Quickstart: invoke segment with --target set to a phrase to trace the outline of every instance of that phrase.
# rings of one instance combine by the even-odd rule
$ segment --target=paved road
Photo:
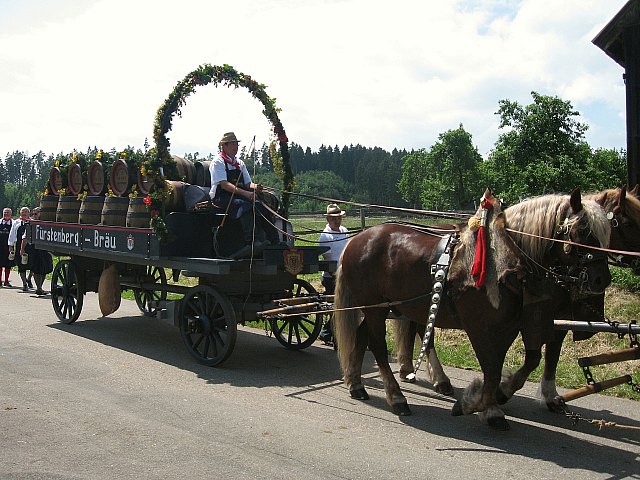
[[[640,478],[640,430],[598,429],[585,423],[574,426],[565,417],[549,413],[538,402],[531,384],[505,408],[512,427],[509,432],[493,432],[475,416],[450,417],[452,399],[435,394],[424,379],[405,388],[414,415],[401,418],[394,416],[386,405],[372,358],[367,353],[366,374],[371,400],[365,403],[350,399],[339,378],[339,370],[333,349],[318,345],[301,352],[290,352],[259,330],[241,328],[234,353],[222,368],[207,368],[192,361],[175,328],[161,321],[140,316],[133,302],[124,301],[120,310],[108,318],[100,318],[96,294],[88,293],[79,322],[69,326],[57,322],[48,297],[41,298],[2,287],[0,299],[0,479],[159,479],[182,478],[197,479],[240,478],[299,479],[334,478],[366,479],[414,478],[597,479]],[[581,415],[640,427],[640,403],[594,396],[575,402],[572,408]],[[469,382],[470,372],[448,368],[457,393]]]

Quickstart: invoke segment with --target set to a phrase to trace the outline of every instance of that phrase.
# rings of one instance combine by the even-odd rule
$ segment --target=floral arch
[[[180,109],[185,105],[187,97],[195,92],[197,86],[211,84],[237,88],[242,87],[247,89],[253,97],[260,101],[264,108],[263,113],[270,123],[279,145],[279,155],[272,159],[276,171],[283,179],[282,214],[287,217],[289,202],[289,193],[293,185],[293,175],[289,160],[288,139],[278,115],[279,110],[275,104],[275,99],[270,98],[265,91],[266,86],[255,81],[249,76],[237,71],[230,65],[215,66],[204,64],[188,74],[176,85],[171,93],[157,111],[154,123],[153,132],[155,146],[143,164],[144,173],[154,181],[148,206],[152,213],[152,227],[162,237],[167,233],[162,216],[162,204],[169,194],[166,178],[177,178],[176,164],[169,152],[170,143],[167,134],[171,129],[174,115],[180,115]]]

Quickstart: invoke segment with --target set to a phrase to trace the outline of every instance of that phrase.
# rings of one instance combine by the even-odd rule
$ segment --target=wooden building
[[[623,7],[592,41],[597,46],[601,49],[625,70],[623,76],[626,88],[627,168],[627,182],[630,187],[640,183],[640,126],[639,122],[640,110],[640,0],[629,0]]]

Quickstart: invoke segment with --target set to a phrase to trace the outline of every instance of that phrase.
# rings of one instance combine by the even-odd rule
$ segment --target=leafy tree
[[[403,199],[415,205],[419,201],[426,209],[462,209],[477,195],[480,188],[480,165],[482,158],[472,143],[472,135],[466,132],[461,124],[458,129],[448,131],[439,135],[438,140],[429,151],[420,150],[404,157],[405,162],[402,168],[402,176],[398,184],[398,188],[402,194]]]
[[[523,197],[553,192],[567,192],[578,186],[582,186],[586,183],[587,165],[591,152],[584,138],[588,126],[575,118],[580,115],[569,102],[554,96],[541,95],[532,91],[533,103],[524,107],[517,102],[506,100],[499,101],[500,129],[510,129],[500,136],[483,171],[486,176],[485,180],[510,202],[516,201]]]
[[[585,189],[595,191],[616,187],[626,182],[627,175],[626,152],[622,150],[608,149],[596,149],[588,159],[586,175],[587,181],[585,185]]]

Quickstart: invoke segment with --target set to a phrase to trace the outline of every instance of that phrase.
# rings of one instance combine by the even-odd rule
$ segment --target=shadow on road
[[[56,323],[48,327],[192,372],[211,385],[224,384],[241,387],[261,388],[275,386],[294,388],[283,394],[312,404],[323,402],[317,398],[320,391],[334,389],[334,397],[346,399],[338,407],[334,404],[327,406],[349,410],[352,414],[372,416],[396,426],[402,425],[444,437],[473,442],[481,446],[469,446],[468,451],[484,451],[543,460],[567,469],[581,469],[604,474],[611,478],[638,478],[640,430],[599,429],[583,422],[574,426],[566,416],[550,413],[537,399],[517,394],[504,408],[512,428],[507,432],[495,432],[472,416],[452,417],[450,413],[454,400],[435,393],[426,381],[401,385],[413,412],[412,416],[398,418],[392,415],[384,398],[384,390],[371,354],[367,353],[362,375],[372,398],[365,404],[350,400],[342,382],[337,358],[332,348],[318,344],[301,351],[290,351],[259,330],[239,327],[235,350],[226,362],[215,368],[200,365],[189,355],[176,328],[155,318],[124,316],[79,321],[71,325]],[[592,410],[570,405],[570,409],[584,417],[640,427],[640,423],[607,410]],[[458,396],[468,381],[468,373],[452,379]],[[629,450],[601,444],[600,438],[607,438],[629,445]],[[616,468],[612,468],[606,458],[615,459]],[[620,464],[629,466],[620,471]]]

